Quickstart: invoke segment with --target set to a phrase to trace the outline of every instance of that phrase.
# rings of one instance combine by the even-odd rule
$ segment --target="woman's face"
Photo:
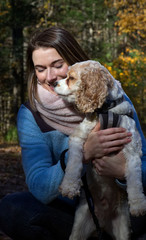
[[[34,64],[35,71],[37,78],[43,87],[55,94],[53,86],[53,83],[58,80],[65,78],[67,73],[68,67],[68,65],[64,60],[59,54],[56,50],[55,48],[41,48],[41,47],[33,51],[32,55],[32,59]]]

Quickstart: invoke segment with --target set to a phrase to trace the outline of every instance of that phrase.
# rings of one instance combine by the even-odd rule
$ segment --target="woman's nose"
[[[56,80],[56,76],[57,77],[54,71],[52,70],[54,69],[49,69],[51,68],[47,69],[46,81],[49,83],[54,82],[52,81]]]

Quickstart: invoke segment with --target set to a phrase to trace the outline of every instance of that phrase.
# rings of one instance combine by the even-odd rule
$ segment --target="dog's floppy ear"
[[[113,78],[105,67],[101,65],[102,66],[96,65],[93,67],[90,66],[85,68],[83,73],[81,73],[81,82],[79,90],[77,91],[76,98],[76,103],[77,107],[81,112],[85,113],[90,112],[94,112],[95,109],[100,108],[101,108],[108,94],[108,88],[113,86]]]

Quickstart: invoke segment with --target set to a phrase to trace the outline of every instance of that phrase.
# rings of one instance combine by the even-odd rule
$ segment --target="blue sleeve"
[[[133,107],[134,111],[134,119],[136,123],[136,126],[141,136],[142,144],[142,152],[143,154],[141,158],[142,162],[142,177],[143,185],[145,193],[146,193],[146,140],[142,131],[138,117],[133,105],[131,101],[125,93],[125,99],[130,102],[130,103]]]
[[[46,204],[54,199],[59,196],[58,188],[63,178],[64,174],[60,164],[59,158],[61,153],[67,146],[68,142],[68,138],[63,134],[56,131],[52,131],[48,133],[42,133],[35,120],[31,112],[23,105],[22,105],[18,113],[17,122],[17,126],[20,145],[22,149],[22,162],[26,178],[26,182],[28,186],[29,190],[37,199]]]

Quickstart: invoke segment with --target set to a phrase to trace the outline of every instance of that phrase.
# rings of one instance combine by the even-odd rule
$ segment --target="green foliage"
[[[0,21],[1,25],[5,25],[4,24],[12,28],[19,27],[19,28],[23,27],[28,26],[31,24],[35,24],[36,22],[36,18],[39,18],[40,16],[38,14],[37,8],[38,4],[38,0],[31,1],[29,0],[1,0],[0,7],[1,11],[0,16]]]
[[[11,126],[8,130],[4,137],[4,142],[11,143],[18,143],[18,139],[17,130],[16,126]]]
[[[59,0],[57,1],[53,0],[51,1],[45,0],[43,6],[39,11],[44,14],[37,26],[42,27],[47,27],[51,25],[57,25],[66,29],[69,30],[82,46],[83,48],[91,58],[99,58],[106,55],[104,53],[108,51],[112,51],[111,48],[103,44],[106,37],[104,36],[103,31],[108,26],[112,27],[115,21],[110,22],[110,25],[109,24],[108,18],[111,17],[111,14],[107,7],[104,3],[104,0],[82,0],[78,2],[75,0],[63,0],[65,1]],[[110,38],[110,36],[107,37]]]

